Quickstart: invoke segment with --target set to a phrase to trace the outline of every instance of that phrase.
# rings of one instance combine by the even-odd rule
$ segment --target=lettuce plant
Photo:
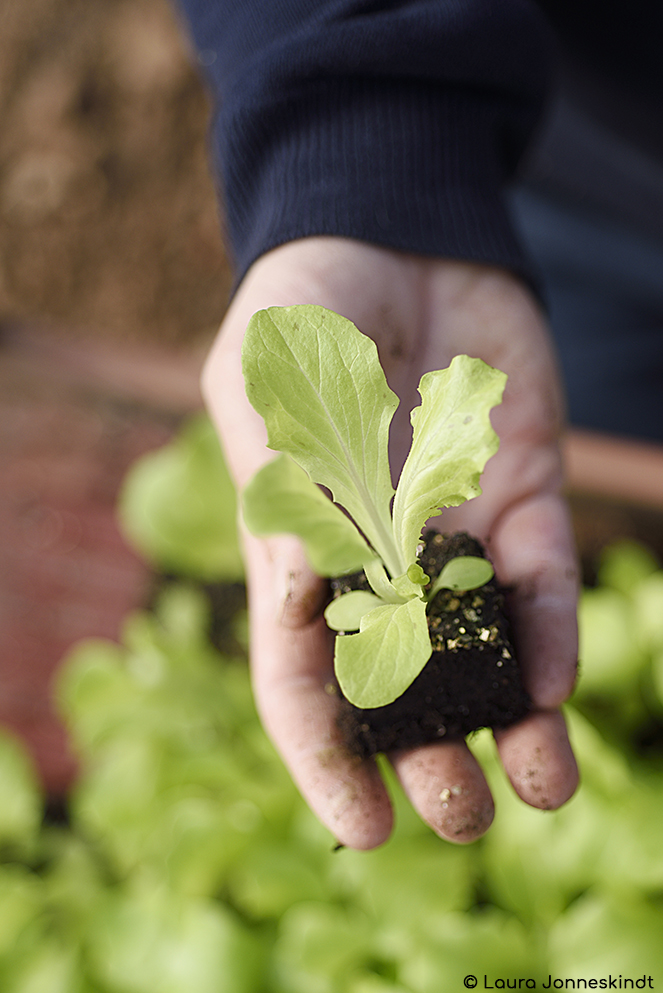
[[[426,609],[440,588],[467,590],[486,584],[494,572],[486,559],[464,556],[452,560],[432,582],[417,562],[423,526],[444,507],[456,506],[480,494],[479,475],[500,444],[488,418],[491,408],[501,402],[506,376],[478,359],[457,355],[447,369],[425,373],[418,387],[423,402],[411,412],[414,439],[394,492],[388,458],[389,427],[399,401],[387,385],[374,342],[345,319],[322,307],[306,305],[259,311],[249,322],[243,348],[243,364],[247,397],[266,423],[269,447],[282,453],[254,476],[243,493],[243,515],[248,529],[257,536],[291,532],[303,541],[312,568],[322,576],[332,577],[364,570],[372,591],[350,591],[332,602],[324,613],[329,626],[338,632],[359,632],[335,638],[335,671],[345,698],[360,708],[382,707],[400,697],[420,672],[432,653]],[[328,488],[331,501],[316,484]]]

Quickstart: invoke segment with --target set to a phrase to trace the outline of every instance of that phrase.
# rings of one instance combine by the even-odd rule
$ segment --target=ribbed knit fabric
[[[227,228],[239,280],[257,257],[282,243],[311,235],[342,235],[412,252],[498,264],[529,277],[529,269],[502,204],[502,189],[514,171],[541,108],[550,49],[546,25],[534,4],[520,0],[211,0],[180,0],[207,71],[218,102],[213,141]]]

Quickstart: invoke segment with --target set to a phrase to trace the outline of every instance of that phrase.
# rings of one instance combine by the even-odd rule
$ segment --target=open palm
[[[575,676],[577,570],[567,512],[559,493],[561,473],[557,439],[561,424],[561,405],[556,371],[544,323],[530,293],[507,272],[461,262],[413,256],[341,238],[309,238],[276,249],[255,263],[239,289],[206,365],[203,389],[239,488],[275,453],[267,449],[264,423],[246,400],[241,369],[241,342],[250,316],[263,307],[310,303],[327,307],[348,318],[375,340],[390,387],[402,398],[391,433],[391,465],[399,470],[410,444],[409,410],[420,402],[416,388],[423,372],[445,367],[458,352],[478,357],[509,374],[504,401],[491,417],[501,443],[482,478],[483,496],[443,513],[444,531],[466,529],[485,541],[500,581],[512,589],[510,609],[521,666],[535,709],[525,721],[496,735],[502,761],[516,791],[526,802],[541,808],[556,808],[574,792],[578,774],[558,708],[571,690]],[[387,838],[393,821],[388,797],[374,761],[360,762],[345,749],[336,726],[337,698],[325,691],[333,677],[333,639],[321,616],[327,585],[310,571],[298,541],[287,536],[261,541],[245,534],[254,690],[262,719],[309,804],[340,842],[356,848],[371,848]],[[389,755],[414,806],[436,832],[454,841],[472,841],[492,823],[493,803],[481,770],[463,741],[449,741]]]

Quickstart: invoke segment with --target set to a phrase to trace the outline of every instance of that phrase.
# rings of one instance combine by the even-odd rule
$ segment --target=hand
[[[558,379],[544,322],[531,294],[508,272],[467,263],[414,256],[341,238],[309,238],[274,249],[253,265],[236,295],[206,365],[202,387],[239,489],[275,454],[266,447],[265,425],[245,397],[240,355],[245,326],[255,311],[272,305],[319,304],[344,315],[375,340],[390,387],[402,398],[392,428],[392,466],[399,471],[410,444],[409,410],[420,402],[416,387],[423,372],[446,367],[457,352],[477,356],[509,375],[504,402],[491,416],[501,444],[482,477],[483,496],[444,512],[441,527],[446,531],[465,529],[485,541],[501,582],[513,588],[511,612],[521,667],[535,709],[521,724],[495,734],[501,759],[516,791],[525,802],[544,809],[556,808],[571,796],[577,784],[577,771],[559,707],[574,686],[577,653],[576,608],[578,574],[567,510],[559,494],[561,471],[557,442],[562,416]],[[309,570],[297,539],[285,536],[261,541],[244,533],[248,583],[253,684],[259,713],[308,803],[341,843],[360,849],[372,848],[387,839],[393,823],[389,800],[374,760],[360,762],[345,750],[335,723],[337,700],[324,689],[333,678],[333,639],[321,615],[327,585]],[[438,834],[453,841],[470,842],[484,833],[493,819],[493,802],[481,769],[463,741],[450,741],[389,755],[413,806]],[[441,790],[460,785],[463,791],[442,807]]]

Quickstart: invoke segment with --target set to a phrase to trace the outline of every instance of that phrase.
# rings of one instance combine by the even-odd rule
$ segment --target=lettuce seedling
[[[484,585],[494,575],[489,561],[468,555],[451,560],[432,583],[418,562],[423,525],[445,507],[456,506],[480,494],[479,475],[500,444],[488,418],[491,408],[501,402],[506,376],[478,359],[457,355],[447,369],[424,374],[419,385],[422,404],[412,411],[413,441],[397,486],[393,489],[388,458],[389,427],[399,401],[387,384],[374,342],[343,317],[321,307],[308,305],[259,311],[249,322],[243,348],[243,365],[247,397],[266,422],[269,447],[282,453],[255,475],[243,492],[243,515],[249,531],[259,536],[290,532],[302,539],[312,568],[322,576],[332,577],[364,570],[372,591],[350,591],[332,602],[324,613],[329,626],[339,632],[359,631],[335,639],[335,670],[343,695],[358,708],[374,708],[386,705],[402,695],[426,664],[432,652],[426,610],[440,588],[465,590]],[[331,491],[331,501],[316,484]]]

